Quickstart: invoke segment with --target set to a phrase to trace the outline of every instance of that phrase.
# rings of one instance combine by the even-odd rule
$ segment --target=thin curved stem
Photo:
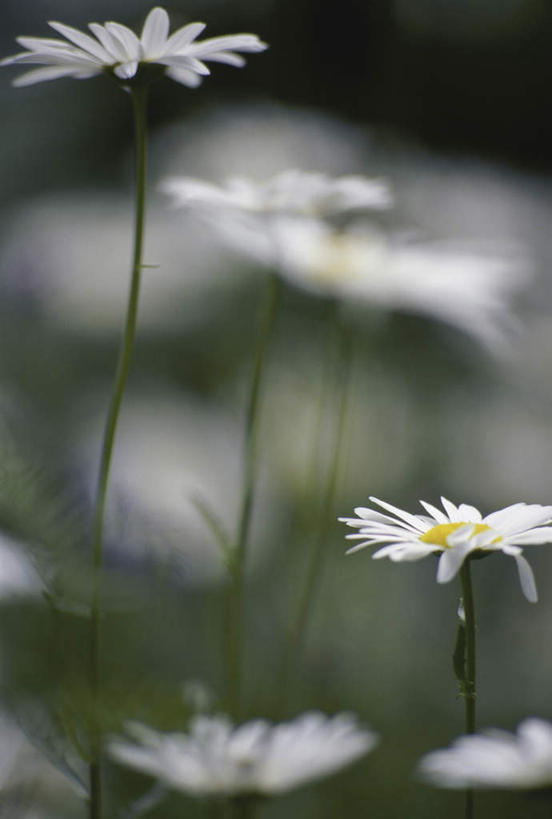
[[[133,106],[136,153],[136,191],[134,245],[131,280],[126,317],[112,395],[105,424],[97,489],[93,518],[93,590],[91,610],[91,676],[92,710],[89,818],[102,819],[101,760],[102,730],[99,704],[101,691],[100,659],[101,653],[101,581],[104,526],[106,502],[115,437],[123,397],[128,376],[135,336],[141,276],[145,213],[147,158],[147,87],[136,87],[131,92]]]
[[[335,495],[340,468],[344,434],[349,406],[349,387],[352,358],[352,345],[348,329],[339,321],[338,306],[334,305],[332,321],[337,351],[334,383],[338,401],[333,447],[328,468],[326,484],[323,492],[321,508],[317,515],[318,525],[303,592],[298,609],[288,633],[279,681],[277,697],[277,712],[283,712],[292,669],[297,662],[308,626],[318,586],[325,565],[327,536],[334,514]],[[315,441],[315,447],[321,447],[321,441]]]
[[[476,726],[476,636],[474,603],[471,576],[471,569],[470,560],[466,559],[462,565],[460,572],[460,576],[465,623],[465,653],[463,693],[465,708],[465,729],[467,734],[475,734]],[[474,819],[474,795],[473,790],[467,789],[465,795],[465,819]]]
[[[268,281],[258,329],[254,361],[247,406],[244,442],[245,448],[244,457],[242,495],[236,539],[232,549],[231,566],[231,582],[228,617],[229,621],[226,644],[227,652],[227,696],[229,710],[236,720],[240,718],[241,706],[241,689],[243,646],[243,616],[244,572],[247,555],[248,540],[257,474],[257,437],[262,384],[268,346],[281,294],[281,283],[276,274],[271,274]]]

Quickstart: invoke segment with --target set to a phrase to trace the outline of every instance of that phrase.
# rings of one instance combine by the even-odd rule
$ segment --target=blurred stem
[[[342,449],[349,404],[349,391],[352,356],[352,343],[348,328],[340,321],[338,305],[334,303],[331,320],[336,352],[335,373],[332,380],[338,402],[333,447],[329,464],[326,483],[322,496],[321,505],[316,514],[318,524],[304,588],[296,614],[289,629],[285,647],[277,694],[277,711],[283,713],[292,670],[297,664],[308,626],[317,590],[325,566],[327,537],[335,512],[335,497],[340,468]],[[322,442],[322,437],[314,442],[314,449],[320,449]],[[320,419],[316,427],[322,432],[322,424]],[[327,392],[327,386],[323,384],[323,395]],[[324,408],[320,406],[320,415]]]
[[[257,334],[255,356],[247,406],[244,442],[245,446],[244,455],[242,495],[236,539],[232,549],[231,566],[231,579],[227,651],[227,695],[229,711],[237,721],[240,717],[243,640],[243,614],[244,574],[251,517],[257,473],[257,439],[261,390],[268,346],[281,294],[281,283],[276,274],[271,274],[267,283]]]
[[[93,517],[93,591],[91,611],[91,669],[92,713],[89,819],[102,819],[101,760],[102,736],[100,714],[101,681],[100,674],[101,634],[101,586],[103,539],[106,502],[115,437],[122,401],[129,371],[135,335],[141,275],[145,211],[147,161],[147,86],[131,89],[134,119],[136,154],[136,188],[134,244],[131,282],[125,323],[111,400],[106,419],[102,447],[96,499]]]
[[[465,730],[467,734],[475,734],[476,726],[476,637],[474,603],[471,576],[471,562],[469,558],[464,561],[460,570],[460,576],[465,623],[465,654],[463,695],[465,706]],[[465,819],[474,819],[474,791],[468,788],[465,793]]]

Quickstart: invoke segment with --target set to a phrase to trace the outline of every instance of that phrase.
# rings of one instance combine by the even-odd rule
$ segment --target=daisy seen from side
[[[412,514],[371,496],[370,500],[384,512],[362,506],[355,509],[357,517],[338,519],[359,531],[346,536],[348,540],[361,541],[348,550],[348,555],[370,546],[382,546],[373,555],[374,559],[388,558],[395,562],[419,560],[431,554],[440,554],[437,575],[437,583],[446,583],[454,578],[467,558],[471,556],[497,552],[513,557],[516,563],[523,593],[530,602],[536,602],[538,598],[533,572],[522,552],[522,546],[544,544],[552,541],[552,506],[517,503],[483,517],[476,507],[465,504],[456,505],[441,497],[442,510],[424,501],[420,501],[427,515]]]
[[[376,733],[360,727],[353,715],[341,713],[330,718],[318,712],[306,712],[290,722],[274,725],[260,718],[235,727],[225,716],[198,716],[192,719],[188,734],[162,733],[135,723],[126,726],[132,740],[114,738],[109,747],[112,757],[119,762],[156,777],[163,785],[199,797],[220,797],[277,795],[333,773],[358,759],[374,748],[378,740]]]
[[[169,16],[164,8],[156,7],[149,12],[139,38],[129,27],[116,22],[90,23],[89,28],[93,36],[67,25],[53,21],[48,24],[65,39],[18,36],[17,41],[26,50],[1,61],[0,65],[42,65],[17,77],[13,85],[24,86],[64,77],[86,79],[107,71],[122,83],[130,83],[136,78],[140,68],[158,66],[160,73],[193,89],[201,83],[203,76],[210,74],[206,61],[224,63],[237,67],[245,66],[245,60],[238,52],[253,53],[265,50],[268,46],[253,34],[226,35],[201,41],[196,40],[205,27],[205,23],[193,22],[170,34]]]
[[[459,737],[449,748],[430,752],[421,759],[418,768],[418,776],[428,783],[441,788],[460,789],[468,788],[517,790],[530,789],[552,788],[552,723],[538,718],[529,718],[520,723],[515,734],[495,729],[491,729],[475,735]]]

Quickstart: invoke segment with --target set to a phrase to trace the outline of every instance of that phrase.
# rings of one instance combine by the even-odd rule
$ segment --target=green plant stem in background
[[[471,576],[471,562],[468,557],[464,562],[460,571],[460,576],[465,623],[464,679],[463,688],[463,694],[465,706],[465,730],[467,734],[475,734],[476,726],[476,637],[474,605]],[[465,796],[465,819],[474,819],[474,795],[473,790],[467,789]]]
[[[334,505],[343,447],[343,442],[349,403],[352,356],[352,344],[348,328],[340,321],[338,305],[334,304],[331,321],[336,348],[335,365],[335,375],[331,378],[337,400],[337,410],[335,414],[335,428],[333,445],[327,471],[325,487],[321,497],[321,507],[317,510],[316,519],[318,523],[304,587],[297,612],[289,629],[284,652],[277,693],[277,711],[282,715],[285,708],[285,698],[288,692],[291,672],[297,664],[307,629],[317,590],[325,566],[327,536],[332,522],[336,516]],[[316,440],[313,447],[320,449],[322,441]],[[322,431],[322,424],[319,420],[317,428]],[[325,383],[322,391],[329,392]],[[319,413],[323,413],[324,407],[320,406]],[[312,463],[317,464],[316,458]]]
[[[246,414],[244,464],[242,494],[236,539],[232,549],[231,562],[231,583],[229,605],[229,619],[228,628],[224,630],[228,634],[226,663],[227,671],[227,698],[229,711],[237,721],[241,715],[241,687],[243,644],[243,614],[244,574],[251,517],[253,506],[257,472],[257,438],[261,390],[268,346],[281,294],[281,283],[276,274],[271,274],[268,280],[258,329],[253,368]]]
[[[128,375],[135,336],[141,277],[145,211],[147,160],[147,124],[146,115],[148,90],[147,86],[132,88],[131,95],[133,105],[136,151],[136,192],[134,245],[131,282],[125,323],[113,391],[105,425],[97,490],[93,519],[93,592],[91,610],[91,674],[92,712],[89,819],[102,819],[101,761],[102,734],[99,703],[101,692],[100,664],[101,656],[101,588],[102,554],[106,500],[115,438],[121,406]]]

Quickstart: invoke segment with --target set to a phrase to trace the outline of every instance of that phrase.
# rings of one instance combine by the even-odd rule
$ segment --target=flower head
[[[451,243],[414,242],[385,231],[375,223],[350,226],[342,224],[344,217],[362,211],[371,213],[388,210],[393,204],[389,186],[381,180],[355,176],[331,178],[322,174],[286,171],[262,183],[242,178],[229,179],[223,187],[191,178],[169,178],[162,187],[178,206],[189,207],[210,223],[225,242],[256,261],[273,268],[294,284],[316,294],[355,302],[428,315],[463,329],[491,347],[498,347],[512,321],[507,302],[511,293],[522,284],[524,264],[517,253],[502,254]]]
[[[244,177],[229,178],[224,185],[220,186],[198,179],[183,177],[170,177],[163,185],[164,191],[173,197],[175,205],[220,211],[219,216],[227,210],[252,214],[312,216],[326,216],[358,208],[385,209],[391,205],[391,195],[387,184],[381,180],[352,175],[333,178],[321,173],[300,171],[292,169],[277,174],[264,182],[255,182]]]
[[[496,730],[489,730],[478,735],[464,736],[456,740],[449,749],[433,751],[422,758],[418,770],[420,776],[429,783],[444,788],[485,788],[524,789],[552,787],[552,723],[536,718],[524,720],[518,727],[517,734]]]
[[[168,786],[196,796],[252,794],[278,794],[336,771],[370,751],[378,741],[376,735],[359,727],[352,716],[345,714],[329,717],[311,711],[290,722],[273,725],[263,720],[257,720],[235,727],[224,717],[197,716],[191,721],[189,734],[164,734],[133,723],[127,727],[135,742],[116,739],[111,742],[110,752],[120,762],[157,777]]]
[[[355,508],[356,518],[339,518],[343,522],[358,529],[358,533],[347,535],[347,539],[360,540],[359,544],[348,550],[349,554],[369,546],[386,544],[372,555],[376,559],[388,557],[393,561],[415,561],[434,553],[440,554],[436,582],[447,583],[456,575],[465,559],[471,554],[500,551],[515,558],[523,593],[530,602],[537,602],[537,593],[533,573],[522,553],[522,546],[541,544],[552,542],[552,526],[544,525],[552,522],[552,506],[530,505],[518,503],[484,516],[474,507],[466,504],[456,505],[441,497],[444,512],[428,503],[420,501],[428,515],[414,515],[371,496],[370,500],[390,514],[363,507]]]
[[[95,23],[88,24],[93,36],[58,22],[48,24],[66,39],[26,37],[18,37],[17,41],[27,50],[2,61],[1,65],[22,64],[36,64],[44,67],[26,72],[15,80],[14,85],[23,86],[68,76],[79,79],[89,78],[105,71],[112,73],[119,81],[133,81],[142,65],[159,65],[163,72],[172,79],[189,87],[197,87],[204,76],[210,73],[205,61],[221,62],[238,67],[245,65],[245,60],[238,52],[261,52],[267,47],[256,35],[248,34],[227,35],[196,42],[196,39],[206,26],[202,23],[191,23],[169,35],[169,16],[163,8],[155,7],[149,12],[139,38],[130,28],[115,22],[107,22],[103,25]]]

